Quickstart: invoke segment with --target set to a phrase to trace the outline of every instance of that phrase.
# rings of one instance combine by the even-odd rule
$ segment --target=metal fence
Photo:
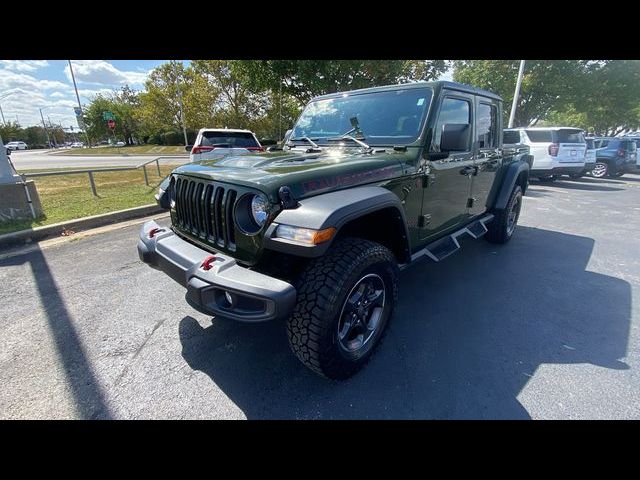
[[[125,171],[136,170],[141,168],[143,169],[145,184],[149,187],[149,177],[147,167],[150,164],[155,163],[158,177],[162,177],[159,161],[165,159],[174,159],[178,158],[182,159],[189,158],[183,155],[179,156],[160,156],[135,166],[126,167],[97,168],[66,170],[62,171],[30,173],[19,174],[24,178],[31,178],[49,176],[67,175],[76,174],[82,174],[86,173],[88,175],[88,179],[93,195],[97,197],[98,195],[93,174],[103,172]]]

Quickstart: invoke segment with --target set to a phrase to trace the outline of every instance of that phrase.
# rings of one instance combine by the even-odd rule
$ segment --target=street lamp
[[[42,121],[43,127],[45,131],[47,138],[47,143],[50,149],[51,146],[51,143],[47,127],[45,123],[43,115],[42,110],[48,108],[48,107],[44,106],[46,107],[39,108],[40,113]]]
[[[4,94],[0,96],[0,100],[1,100],[11,95],[16,93],[14,90],[13,92],[9,92]],[[3,124],[5,127],[6,125],[6,123],[3,111],[2,110],[1,105],[0,107],[0,114],[2,118]]]

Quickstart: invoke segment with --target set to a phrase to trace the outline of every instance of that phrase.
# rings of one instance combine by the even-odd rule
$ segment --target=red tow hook
[[[217,258],[213,255],[208,255],[204,260],[201,265],[201,268],[206,271],[210,270],[212,268],[212,264],[216,259]]]
[[[148,237],[150,238],[154,238],[155,235],[160,232],[165,231],[165,229],[163,228],[155,227],[157,228],[152,228],[148,233]]]

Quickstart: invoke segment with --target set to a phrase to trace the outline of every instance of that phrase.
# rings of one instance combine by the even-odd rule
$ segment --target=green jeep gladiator
[[[228,154],[180,166],[162,182],[157,198],[160,205],[170,210],[171,228],[163,228],[152,220],[143,225],[138,244],[139,258],[186,287],[186,301],[195,309],[206,314],[247,322],[283,321],[291,347],[301,362],[317,373],[337,380],[351,376],[369,359],[393,315],[398,297],[398,274],[403,269],[423,258],[438,262],[460,248],[458,238],[465,235],[505,244],[513,235],[528,182],[529,166],[523,156],[502,148],[502,98],[492,93],[457,83],[440,81],[386,86],[320,96],[308,103],[282,148],[262,153]]]

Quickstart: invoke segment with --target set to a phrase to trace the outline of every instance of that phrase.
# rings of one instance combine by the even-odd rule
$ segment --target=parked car
[[[189,145],[184,148],[190,152],[190,161],[194,162],[214,158],[219,158],[220,155],[233,153],[238,154],[252,152],[262,152],[264,149],[253,132],[248,130],[232,129],[220,129],[204,128],[199,130],[197,137],[193,146]]]
[[[453,82],[438,81],[385,86],[327,95],[313,99],[301,114],[283,151],[228,154],[209,161],[179,166],[162,183],[156,198],[160,206],[170,211],[171,225],[167,227],[150,220],[142,226],[137,248],[140,259],[186,288],[186,302],[202,313],[249,323],[282,320],[292,349],[302,363],[318,374],[337,379],[350,377],[368,361],[391,319],[397,303],[400,270],[426,258],[438,263],[459,249],[461,237],[483,238],[500,245],[510,241],[516,229],[529,172],[529,164],[504,153],[502,141],[502,98],[491,92]],[[212,133],[206,140],[215,145],[221,140]]]
[[[596,154],[597,150],[596,143],[595,139],[591,137],[585,137],[585,141],[587,146],[587,149],[585,155],[585,167],[582,174],[590,174],[595,167],[596,163]]]
[[[14,141],[10,142],[5,145],[8,149],[13,150],[24,150],[28,149],[28,145],[25,142],[21,141]]]
[[[542,181],[552,181],[562,175],[568,175],[574,178],[582,176],[585,169],[586,144],[582,129],[570,127],[530,127],[504,130],[518,132],[520,138],[518,142],[529,146],[533,157],[533,167],[530,173],[531,177],[536,177]]]
[[[608,139],[602,139],[601,143],[602,147],[596,151],[596,164],[591,173],[592,177],[601,178],[606,176],[619,177],[627,173],[637,172],[638,165],[637,160],[637,145],[635,140],[627,137],[615,137]]]
[[[71,144],[71,148],[83,148],[84,146],[83,142],[75,142]]]
[[[117,147],[122,147],[126,145],[126,143],[122,141],[118,141],[115,145]]]
[[[640,173],[640,135],[627,135],[624,137],[633,141],[636,145],[636,160],[635,169],[631,166],[627,166],[629,173]]]

